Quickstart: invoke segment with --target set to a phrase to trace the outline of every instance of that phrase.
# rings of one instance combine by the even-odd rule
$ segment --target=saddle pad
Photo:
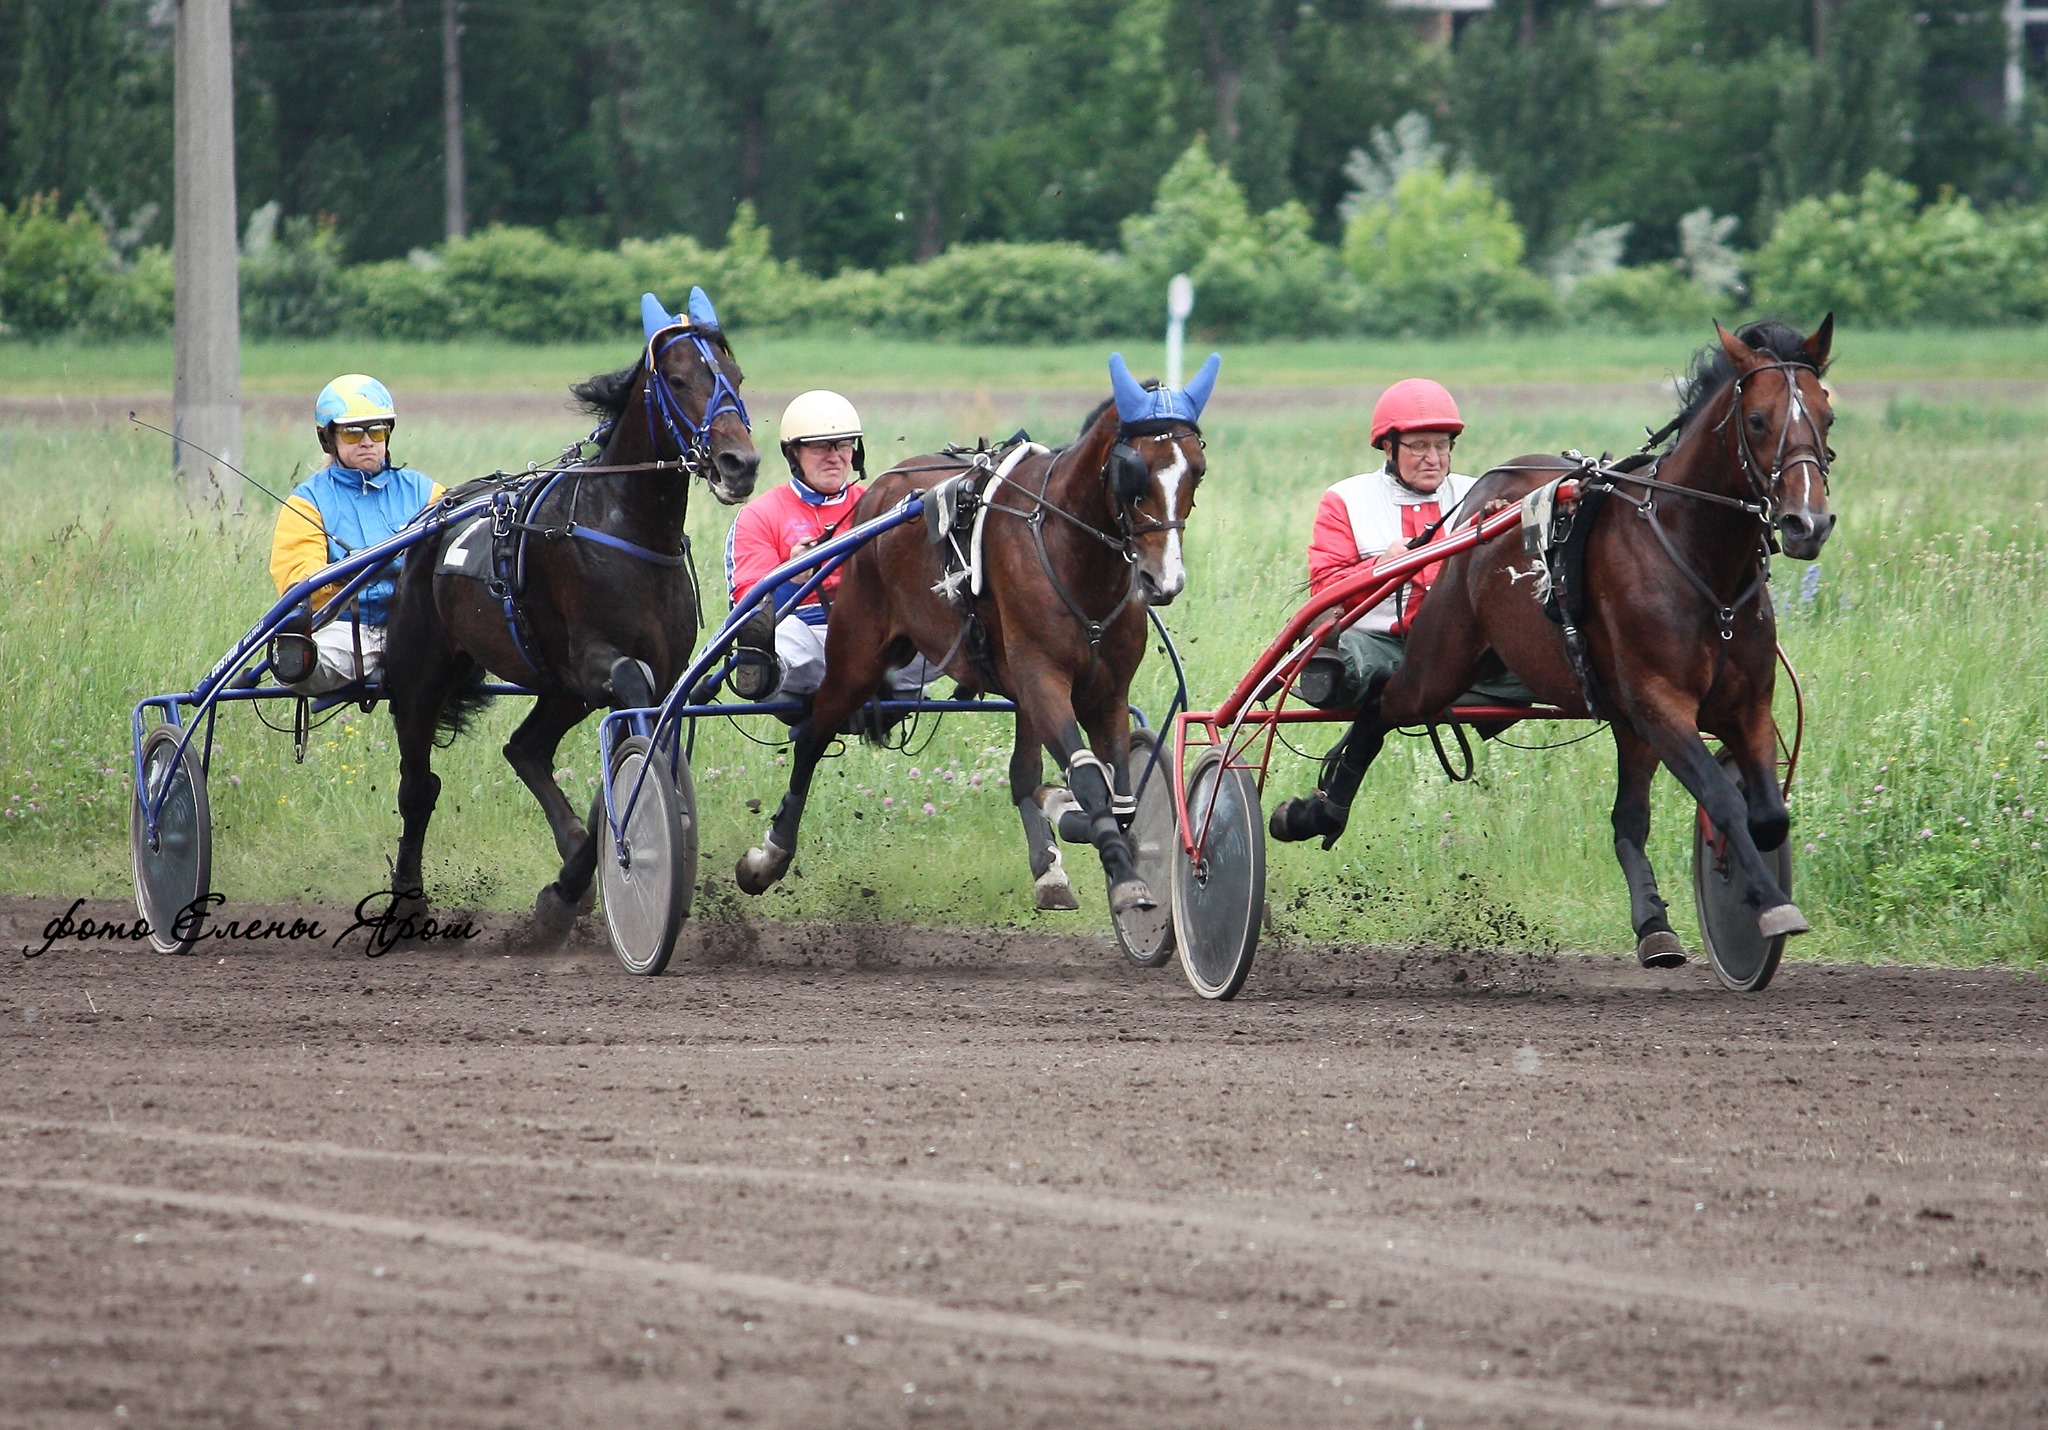
[[[970,546],[970,589],[977,598],[985,593],[985,575],[983,557],[984,531],[989,511],[1003,482],[1023,460],[1031,456],[1051,452],[1044,445],[1026,440],[1018,442],[1005,457],[983,493],[983,500],[976,511]]]
[[[492,580],[492,540],[489,515],[478,515],[459,529],[455,538],[443,547],[437,567],[438,572],[464,576],[483,581]]]

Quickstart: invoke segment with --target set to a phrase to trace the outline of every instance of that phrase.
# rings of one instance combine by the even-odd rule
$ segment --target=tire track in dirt
[[[186,1129],[49,1121],[0,1114],[0,1125],[28,1132],[112,1137],[214,1151],[411,1166],[547,1172],[556,1175],[606,1175],[755,1186],[785,1194],[797,1190],[948,1211],[966,1207],[1113,1229],[1133,1225],[1282,1240],[1301,1248],[1390,1258],[1408,1269],[1494,1282],[1522,1281],[1528,1289],[1558,1296],[1598,1295],[1616,1304],[1649,1299],[1724,1310],[1755,1318],[1803,1318],[2011,1350],[2048,1358],[2048,1333],[1965,1322],[1884,1306],[1868,1307],[1800,1290],[1670,1277],[1515,1255],[1464,1251],[1415,1239],[1411,1226],[1389,1218],[1364,1226],[1333,1227],[1286,1214],[1241,1212],[1179,1204],[1168,1207],[1119,1198],[988,1183],[866,1177],[858,1174],[736,1165],[586,1158],[541,1158],[501,1154],[407,1151],[325,1142],[289,1141]]]
[[[1015,1313],[950,1307],[939,1303],[718,1268],[687,1261],[661,1261],[564,1242],[543,1241],[478,1227],[341,1211],[246,1195],[208,1193],[65,1178],[44,1179],[0,1177],[0,1190],[94,1198],[106,1202],[160,1207],[196,1215],[249,1218],[515,1259],[535,1260],[601,1277],[681,1289],[697,1295],[749,1298],[799,1311],[834,1312],[904,1323],[951,1334],[965,1333],[1171,1367],[1202,1366],[1299,1377],[1338,1387],[1359,1385],[1489,1413],[1539,1412],[1582,1426],[1639,1426],[1659,1430],[1748,1430],[1764,1422],[1668,1407],[1622,1405],[1581,1394],[1501,1381],[1490,1382],[1380,1365],[1342,1364],[1284,1352],[1229,1347],[1081,1327]]]

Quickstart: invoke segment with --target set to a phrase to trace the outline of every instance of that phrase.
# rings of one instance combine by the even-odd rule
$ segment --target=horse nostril
[[[759,460],[758,452],[747,456],[730,450],[720,450],[715,457],[715,464],[721,476],[731,481],[741,480],[752,475],[758,470]]]

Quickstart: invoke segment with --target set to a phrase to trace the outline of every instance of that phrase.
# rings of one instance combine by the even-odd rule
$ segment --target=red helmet
[[[1433,379],[1409,378],[1396,383],[1383,393],[1373,409],[1371,427],[1371,446],[1382,447],[1390,434],[1421,431],[1441,431],[1456,434],[1463,432],[1465,424],[1449,391]]]

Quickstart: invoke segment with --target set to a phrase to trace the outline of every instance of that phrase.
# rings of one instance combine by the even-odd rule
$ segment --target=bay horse
[[[536,703],[504,747],[504,756],[543,808],[563,867],[537,898],[536,923],[542,934],[559,937],[594,898],[595,844],[553,775],[558,744],[592,709],[653,706],[688,664],[700,621],[684,531],[691,478],[702,478],[721,504],[738,504],[751,494],[760,460],[738,390],[744,377],[707,296],[693,287],[686,317],[671,316],[650,293],[641,300],[645,346],[636,364],[573,386],[572,394],[603,422],[592,439],[603,444],[594,459],[525,481],[546,484],[530,505],[508,505],[495,522],[510,539],[526,538],[520,579],[495,557],[492,582],[442,570],[444,553],[463,542],[489,543],[491,518],[479,533],[452,528],[407,554],[388,632],[384,679],[400,750],[399,808],[403,823],[392,880],[394,917],[423,913],[422,845],[441,785],[430,764],[437,733],[459,734],[487,698],[473,690],[486,672],[533,689]],[[494,478],[449,493],[454,502],[490,491]]]
[[[1007,694],[1017,706],[1009,789],[1022,821],[1039,909],[1078,907],[1060,858],[1056,825],[1075,805],[1109,877],[1111,910],[1119,914],[1156,907],[1116,813],[1131,801],[1129,689],[1147,644],[1147,607],[1169,605],[1186,586],[1181,537],[1206,465],[1198,418],[1213,388],[1221,357],[1213,354],[1183,391],[1138,383],[1119,354],[1110,358],[1113,395],[1088,415],[1074,444],[1030,452],[984,488],[983,580],[971,602],[986,639],[973,638],[961,613],[935,588],[947,576],[921,522],[885,530],[848,559],[828,621],[825,677],[805,720],[795,728],[789,787],[761,844],[739,860],[736,881],[750,895],[765,892],[789,867],[816,764],[846,718],[871,699],[889,669],[920,653],[969,692]],[[867,521],[968,467],[964,456],[942,453],[909,459],[881,475],[861,499],[851,521]],[[1041,750],[1049,752],[1069,781],[1067,789],[1045,785]]]
[[[1535,598],[1542,562],[1526,558],[1516,530],[1449,559],[1414,617],[1402,666],[1370,685],[1354,723],[1327,762],[1324,789],[1276,807],[1269,830],[1277,839],[1336,838],[1345,828],[1350,801],[1390,730],[1433,721],[1497,659],[1522,680],[1541,702],[1608,720],[1617,748],[1618,782],[1612,813],[1615,851],[1628,885],[1639,963],[1668,968],[1685,962],[1647,855],[1651,777],[1661,760],[1725,835],[1765,939],[1810,929],[1761,856],[1786,840],[1790,822],[1775,769],[1776,625],[1766,581],[1773,548],[1802,561],[1816,558],[1835,524],[1828,505],[1830,403],[1821,381],[1830,357],[1833,314],[1809,336],[1779,322],[1756,322],[1699,351],[1682,386],[1675,445],[1655,462],[1631,472],[1605,467],[1594,479],[1613,483],[1584,553],[1583,682],[1561,631]],[[1479,479],[1464,503],[1473,516],[1583,468],[1550,455],[1520,456]],[[1740,789],[1700,739],[1703,730],[1722,740],[1742,779]]]

